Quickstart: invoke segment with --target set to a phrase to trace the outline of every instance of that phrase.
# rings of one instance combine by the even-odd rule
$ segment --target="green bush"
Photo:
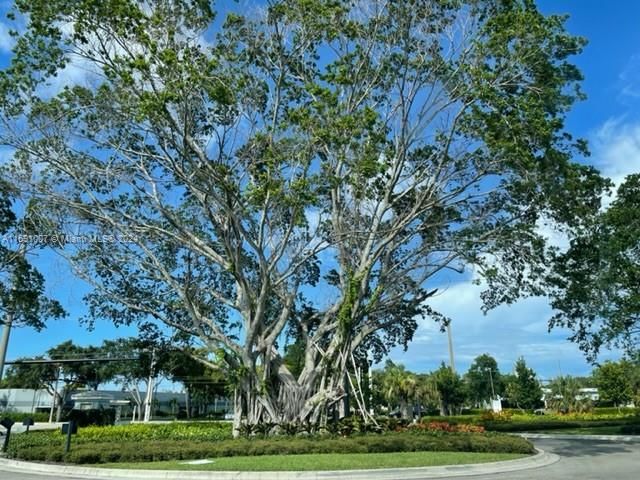
[[[474,414],[472,415],[463,415],[441,416],[423,416],[420,421],[423,423],[438,422],[446,422],[452,424],[481,424],[482,414]]]
[[[478,416],[485,412],[487,410],[483,409],[476,408],[472,409],[463,409],[461,413],[463,414],[461,415],[473,415]]]
[[[225,457],[230,456],[339,453],[375,453],[417,451],[455,451],[513,453],[534,453],[533,446],[523,438],[493,433],[485,434],[435,432],[415,432],[357,435],[348,438],[336,437],[277,437],[269,439],[233,439],[214,442],[187,440],[156,440],[109,442],[72,442],[71,452],[63,454],[63,436],[47,432],[36,432],[32,435],[17,435],[10,444],[8,452],[9,457],[27,460],[83,464],[92,463],[137,462]]]
[[[232,438],[232,423],[220,422],[201,422],[195,423],[177,422],[158,424],[137,424],[100,427],[90,427],[79,429],[77,439],[81,442],[87,441],[91,442],[163,440],[217,441]]]
[[[640,424],[640,409],[621,409],[620,413],[617,409],[602,408],[590,413],[560,415],[556,414],[536,415],[512,409],[505,409],[501,415],[485,413],[481,415],[441,416],[422,417],[421,423],[440,422],[446,422],[452,425],[463,424],[468,424],[484,426],[487,431],[510,432],[517,432],[538,430],[569,429],[604,426],[619,426],[633,424]]]
[[[625,425],[621,427],[620,432],[621,434],[630,435],[640,435],[640,423],[636,424]]]
[[[624,408],[610,407],[597,407],[593,409],[594,414],[599,415],[620,415],[629,416],[640,415],[640,408],[630,408],[622,407]]]
[[[536,421],[520,421],[498,422],[484,422],[485,428],[490,431],[503,432],[516,432],[565,429],[571,429],[595,427],[606,427],[630,425],[640,425],[640,418],[635,417],[614,419],[610,420],[547,420],[543,418]]]
[[[28,418],[32,418],[36,422],[48,422],[49,414],[43,412],[29,413],[13,412],[10,411],[6,412],[0,412],[0,419],[9,418],[17,423],[21,423]]]

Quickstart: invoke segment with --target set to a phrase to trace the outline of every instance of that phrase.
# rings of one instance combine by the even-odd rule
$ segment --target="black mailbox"
[[[72,421],[73,422],[63,424],[61,428],[62,428],[62,433],[65,434],[77,434],[78,426],[77,428],[77,423]],[[70,427],[70,432],[69,430]]]
[[[0,421],[0,425],[2,425],[5,429],[10,430],[14,424],[15,422],[9,418],[5,418]]]
[[[29,430],[30,426],[33,426],[35,422],[34,422],[33,418],[27,418],[22,422],[23,426],[26,426],[26,433],[29,433]]]
[[[0,425],[2,425],[6,430],[6,435],[2,449],[2,451],[6,451],[8,447],[11,431],[11,429],[15,422],[9,418],[5,418],[0,421]]]

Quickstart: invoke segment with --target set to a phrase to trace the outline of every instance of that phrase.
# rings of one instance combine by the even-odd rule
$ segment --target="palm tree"
[[[423,408],[425,405],[428,409],[437,408],[440,403],[440,395],[435,380],[431,375],[425,374],[417,375],[417,382],[414,394],[415,403],[418,408],[418,419],[422,418]]]
[[[550,382],[549,386],[550,392],[547,401],[547,405],[551,408],[564,413],[589,411],[592,405],[590,399],[581,395],[580,388],[580,384],[574,377],[568,376],[559,376]]]
[[[383,383],[384,395],[388,402],[399,406],[401,415],[403,419],[408,419],[413,416],[409,409],[412,405],[412,401],[415,397],[416,389],[418,383],[417,378],[412,372],[407,371],[403,365],[396,365],[391,360],[387,360],[383,374]]]

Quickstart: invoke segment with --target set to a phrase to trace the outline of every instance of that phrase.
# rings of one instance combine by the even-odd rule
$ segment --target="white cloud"
[[[619,75],[619,81],[621,93],[621,97],[625,97],[633,99],[640,99],[640,54],[635,54],[630,59],[625,67]]]
[[[625,117],[608,119],[595,133],[592,138],[594,163],[604,175],[612,179],[617,188],[629,174],[640,172],[640,123],[625,123]]]
[[[567,330],[555,329],[549,333],[546,327],[552,311],[546,298],[528,298],[510,306],[506,305],[497,308],[486,315],[482,315],[480,294],[483,288],[468,280],[452,284],[429,302],[432,307],[450,317],[454,347],[456,369],[463,374],[476,356],[489,352],[496,359],[502,372],[510,372],[518,357],[523,356],[529,365],[544,379],[551,378],[560,374],[585,375],[591,371],[591,367],[575,345],[566,340],[568,334]],[[399,348],[395,349],[390,356],[393,360],[404,364],[413,371],[423,372],[435,369],[443,361],[448,364],[447,334],[440,332],[439,325],[429,319],[421,320],[413,341],[406,352]],[[608,357],[605,351],[603,358]]]

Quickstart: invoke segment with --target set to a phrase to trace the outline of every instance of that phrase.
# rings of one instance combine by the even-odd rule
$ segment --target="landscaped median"
[[[585,434],[616,434],[627,435],[640,434],[640,409],[624,409],[603,408],[589,412],[564,414],[556,413],[547,413],[543,415],[536,415],[515,410],[506,410],[499,413],[487,412],[445,417],[424,417],[422,423],[440,422],[444,421],[452,425],[463,426],[461,425],[479,426],[488,431],[509,433],[530,432],[551,432],[573,431]]]
[[[306,463],[312,469],[376,468],[489,462],[514,458],[535,453],[533,446],[526,439],[497,433],[459,432],[447,432],[440,429],[414,429],[397,432],[354,434],[347,437],[332,435],[294,436],[277,436],[266,438],[248,438],[232,439],[229,424],[198,424],[136,425],[116,427],[92,427],[83,429],[73,438],[71,451],[64,454],[64,436],[56,431],[15,435],[9,447],[8,456],[16,459],[73,464],[101,464],[182,461],[196,459],[218,459],[214,466],[225,470],[242,469],[237,465],[253,465],[255,469],[271,470],[275,464],[288,465],[287,470],[305,470]],[[428,452],[449,452],[430,456]],[[379,454],[395,454],[406,452],[404,456]],[[290,455],[284,463],[282,455]],[[273,456],[280,456],[278,460],[273,461]]]

